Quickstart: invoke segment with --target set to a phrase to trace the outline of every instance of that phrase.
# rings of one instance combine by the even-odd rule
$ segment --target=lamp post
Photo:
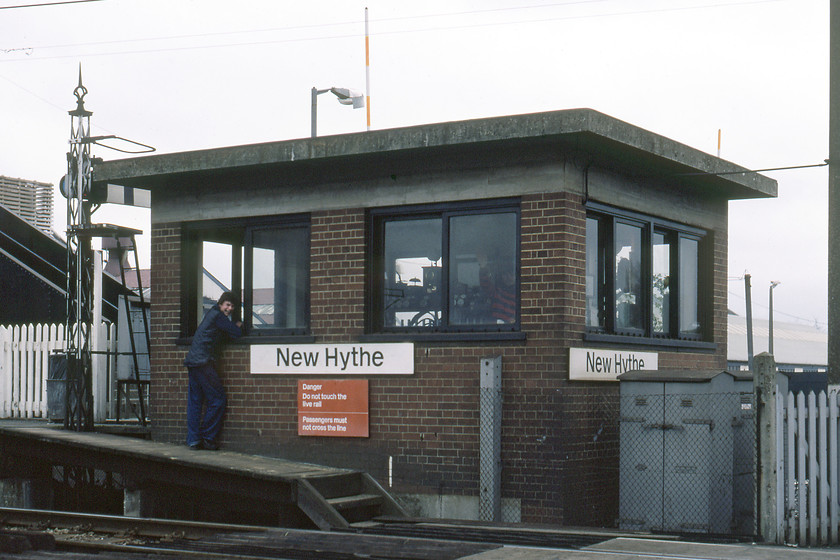
[[[749,371],[753,371],[753,360],[754,356],[753,337],[752,307],[751,298],[751,275],[747,273],[744,276],[745,288],[746,310],[747,334],[748,367]]]
[[[769,338],[768,353],[772,355],[774,352],[773,327],[773,318],[774,314],[773,309],[773,289],[781,283],[778,281],[771,281],[769,293]]]
[[[313,87],[311,91],[311,137],[314,138],[317,136],[317,96],[324,93],[331,92],[338,98],[339,103],[346,105],[352,105],[354,109],[361,108],[365,106],[364,94],[351,89],[334,87],[326,89],[320,89]]]

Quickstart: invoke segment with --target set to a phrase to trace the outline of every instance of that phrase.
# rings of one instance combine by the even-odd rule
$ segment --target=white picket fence
[[[47,399],[47,384],[49,365],[49,356],[52,351],[64,349],[64,325],[32,324],[19,326],[0,326],[0,418],[48,418]],[[95,369],[93,393],[97,417],[105,418],[107,404],[115,394],[114,367],[108,367],[108,357],[97,353],[94,357]],[[103,324],[96,337],[101,350],[115,349],[115,326]]]
[[[837,391],[832,390],[828,393],[797,393],[777,394],[777,473],[779,517],[779,536],[783,535],[786,543],[804,546],[815,546],[837,544],[840,539],[840,505],[838,493],[840,486],[840,470],[838,466],[838,455],[840,451],[840,405]]]

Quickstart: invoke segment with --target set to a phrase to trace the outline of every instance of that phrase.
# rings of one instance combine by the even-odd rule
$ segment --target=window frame
[[[587,302],[585,338],[591,340],[630,342],[665,345],[708,346],[712,339],[710,320],[712,303],[709,290],[712,283],[713,263],[708,254],[708,232],[699,228],[656,217],[619,209],[590,201],[586,206],[586,220],[595,219],[598,225],[598,246],[595,252],[599,261],[595,267],[598,277],[595,282],[595,293],[599,325],[589,325],[589,299],[585,298]],[[628,224],[642,227],[642,240],[642,329],[621,329],[616,324],[616,301],[610,294],[616,294],[615,277],[615,233],[617,224]],[[699,328],[696,332],[680,331],[680,257],[680,242],[684,239],[689,239],[697,242],[697,290],[696,299]],[[662,234],[669,245],[668,308],[668,332],[656,331],[654,324],[654,250],[655,234]],[[589,241],[587,237],[587,259],[589,256]]]
[[[443,337],[443,339],[496,336],[520,338],[521,326],[521,203],[519,198],[388,207],[369,209],[367,214],[368,240],[367,278],[366,325],[366,338],[391,337],[418,339]],[[452,317],[450,308],[451,260],[449,256],[451,243],[450,220],[456,217],[499,213],[513,213],[515,217],[515,237],[514,244],[516,300],[516,315],[514,323],[467,325],[453,325],[449,323]],[[441,219],[441,225],[441,302],[441,324],[429,327],[415,326],[385,326],[385,234],[385,224],[394,221],[410,221],[422,219]]]
[[[243,294],[242,300],[231,317],[244,323],[246,337],[262,338],[295,337],[310,335],[311,321],[310,309],[311,291],[309,279],[311,274],[311,221],[309,213],[298,215],[210,220],[182,224],[181,323],[181,337],[185,339],[192,337],[201,319],[197,311],[201,296],[203,279],[202,274],[201,251],[202,243],[206,241],[228,243],[232,245],[231,264],[232,279],[230,289],[234,294]],[[307,244],[303,250],[307,261],[304,271],[306,275],[304,283],[306,287],[303,320],[304,326],[291,328],[267,327],[254,329],[251,311],[253,303],[248,299],[252,297],[253,283],[253,232],[272,228],[293,229],[305,229]]]

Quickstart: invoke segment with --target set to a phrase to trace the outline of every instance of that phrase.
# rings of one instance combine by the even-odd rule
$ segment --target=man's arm
[[[242,335],[241,322],[234,322],[230,320],[224,315],[220,314],[216,319],[215,324],[217,327],[226,333],[232,338],[238,338]]]

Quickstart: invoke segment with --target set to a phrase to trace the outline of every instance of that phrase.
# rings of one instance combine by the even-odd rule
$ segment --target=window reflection
[[[599,220],[592,218],[587,218],[586,225],[586,323],[587,327],[602,327],[602,308],[601,304],[602,278],[601,272],[603,264],[599,258],[601,245]]]
[[[516,262],[516,213],[483,214],[451,217],[450,223],[450,241],[449,302],[450,316],[449,321],[451,325],[512,324],[516,323],[517,303]]]
[[[679,259],[679,280],[680,284],[679,303],[679,324],[681,333],[700,333],[700,326],[698,308],[698,274],[699,242],[695,239],[682,237],[679,241],[680,254]]]
[[[441,309],[442,223],[441,218],[385,222],[385,258],[384,327],[434,327],[440,322]]]
[[[653,268],[652,272],[653,320],[653,332],[662,334],[670,332],[670,279],[671,273],[670,264],[671,244],[665,234],[657,232],[653,234]]]
[[[500,208],[492,210],[439,212],[418,214],[414,217],[384,217],[377,227],[384,237],[382,248],[382,269],[383,279],[380,328],[425,328],[443,332],[449,330],[514,330],[518,322],[518,212],[509,208]]]
[[[702,310],[705,300],[701,292],[705,279],[700,277],[700,252],[704,232],[696,228],[636,215],[619,216],[610,209],[593,208],[587,211],[586,223],[585,308],[586,325],[589,332],[598,335],[645,336],[655,338],[679,338],[685,340],[703,340]]]
[[[199,321],[210,308],[215,305],[222,293],[226,291],[232,291],[232,281],[233,277],[232,264],[233,249],[232,244],[208,241],[202,241],[201,258],[202,265],[201,276],[202,294],[198,303],[199,307],[196,312],[196,316]]]
[[[254,231],[252,237],[252,292],[249,300],[253,329],[276,328],[305,328],[305,308],[308,285],[308,231],[303,228],[268,228]]]
[[[616,328],[623,329],[644,329],[642,308],[643,300],[641,292],[642,282],[641,252],[642,240],[642,227],[620,223],[615,226],[615,286]]]

